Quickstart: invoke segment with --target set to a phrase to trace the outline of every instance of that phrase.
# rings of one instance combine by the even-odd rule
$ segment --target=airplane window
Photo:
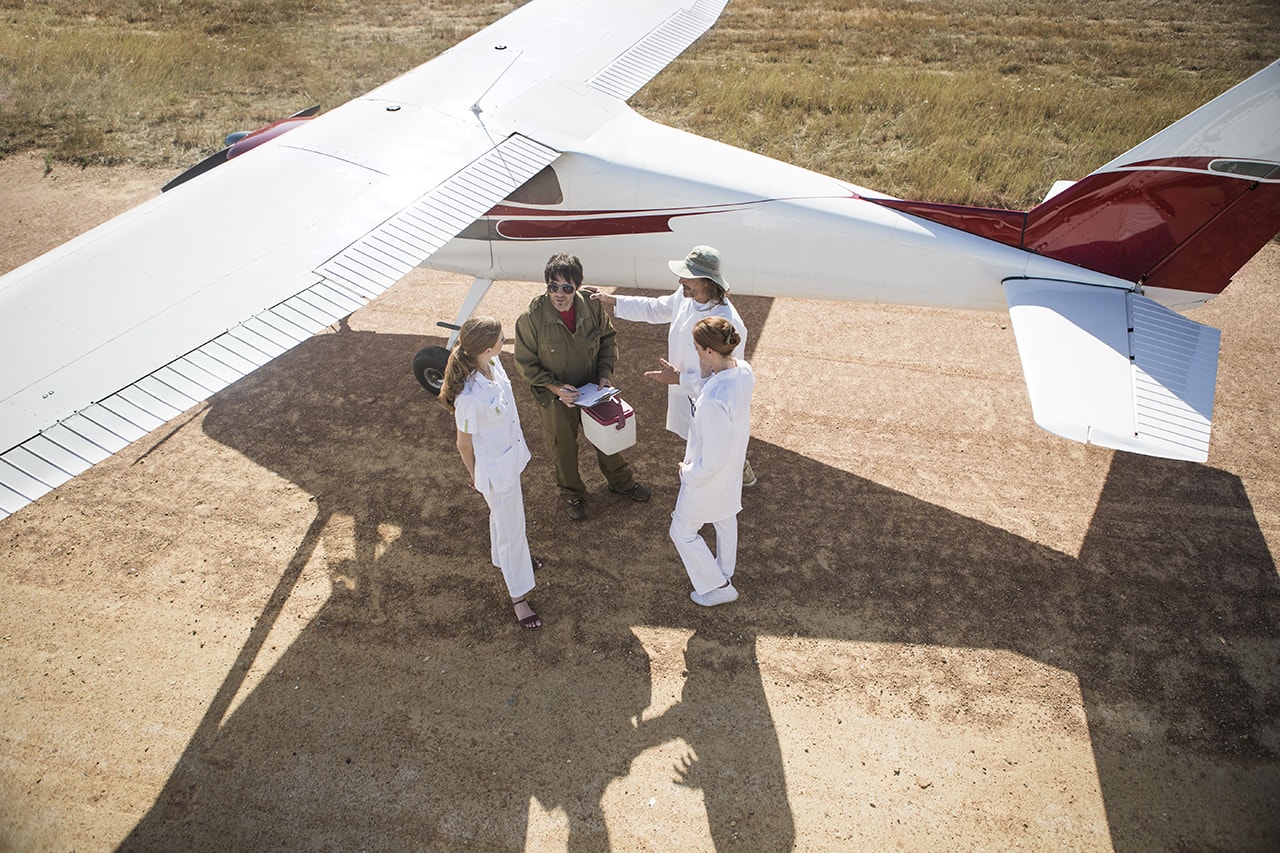
[[[509,196],[507,200],[515,203],[535,205],[553,205],[560,204],[563,200],[563,194],[557,177],[553,169],[549,166],[544,168]]]
[[[1262,179],[1274,177],[1276,173],[1280,172],[1280,168],[1270,163],[1251,161],[1225,160],[1214,160],[1209,164],[1209,168],[1214,171]]]

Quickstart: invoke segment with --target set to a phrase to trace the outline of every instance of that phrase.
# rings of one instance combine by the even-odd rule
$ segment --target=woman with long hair
[[[732,322],[722,317],[707,317],[695,323],[692,333],[704,382],[696,399],[683,462],[679,466],[681,485],[669,532],[694,587],[691,597],[696,604],[708,607],[731,602],[739,597],[732,581],[736,565],[737,541],[737,513],[741,510],[742,474],[750,432],[750,407],[755,377],[747,361],[732,356],[741,339]],[[713,525],[716,536],[716,551],[714,556],[699,531],[707,522]]]
[[[520,475],[532,456],[524,440],[510,382],[498,358],[503,346],[502,326],[492,317],[475,317],[464,323],[448,361],[438,399],[454,415],[457,432],[456,446],[469,473],[472,487],[482,494],[490,510],[491,562],[501,570],[518,620],[523,627],[534,630],[543,624],[526,599],[535,584],[533,572],[541,563],[531,556],[528,544]]]

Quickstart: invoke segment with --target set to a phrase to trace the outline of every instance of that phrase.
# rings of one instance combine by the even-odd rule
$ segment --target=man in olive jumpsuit
[[[515,328],[515,362],[520,375],[530,386],[539,406],[544,437],[555,464],[557,482],[568,516],[576,521],[586,518],[585,498],[587,491],[579,472],[577,443],[582,414],[574,404],[580,386],[590,382],[609,387],[617,355],[615,332],[607,312],[600,303],[587,299],[579,289],[584,278],[581,262],[573,255],[557,254],[548,261],[545,272],[547,292],[536,297],[517,320]],[[630,465],[620,454],[606,454],[597,450],[598,464],[612,491],[639,502],[648,501],[652,493],[636,482]]]

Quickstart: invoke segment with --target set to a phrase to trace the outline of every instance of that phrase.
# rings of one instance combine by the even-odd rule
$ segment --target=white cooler
[[[620,397],[616,396],[592,407],[583,407],[584,416],[581,420],[583,431],[590,442],[600,451],[609,455],[616,454],[636,444],[636,421],[633,408]]]

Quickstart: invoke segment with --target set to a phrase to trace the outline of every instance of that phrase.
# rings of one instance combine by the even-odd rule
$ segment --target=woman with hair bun
[[[732,583],[736,563],[737,541],[737,513],[741,510],[742,474],[750,432],[750,406],[755,377],[747,361],[732,357],[741,337],[730,321],[721,317],[707,317],[696,322],[692,332],[704,382],[694,405],[684,458],[679,467],[681,485],[669,532],[694,587],[691,597],[696,604],[709,607],[737,600],[739,593]],[[702,525],[712,523],[716,536],[715,556],[699,533]]]
[[[464,323],[447,363],[438,399],[455,417],[458,450],[471,477],[471,486],[482,494],[490,510],[491,562],[501,570],[518,620],[525,629],[537,629],[543,624],[526,599],[535,584],[533,570],[542,564],[529,553],[520,476],[531,457],[523,436],[510,382],[498,357],[504,344],[501,325],[492,317],[475,317]]]

